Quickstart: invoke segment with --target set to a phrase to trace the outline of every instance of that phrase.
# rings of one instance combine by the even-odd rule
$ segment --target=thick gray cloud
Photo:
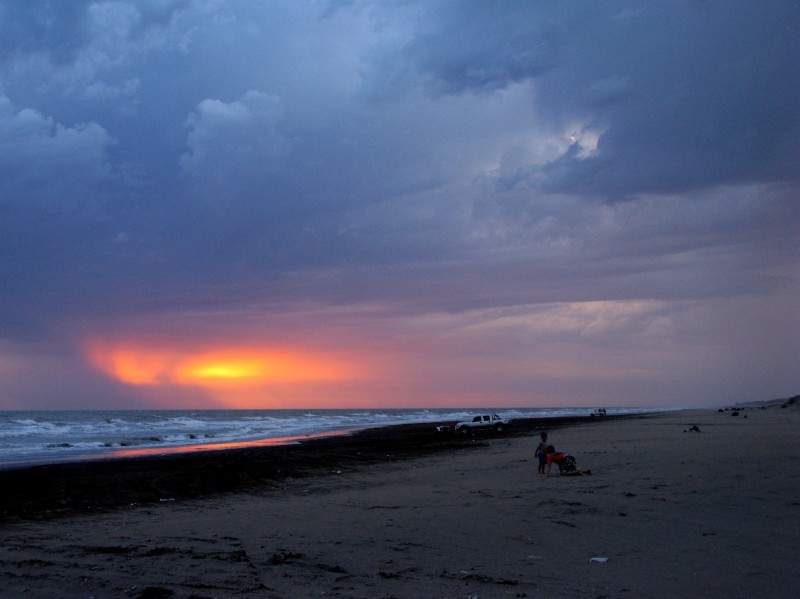
[[[458,387],[459,366],[485,356],[487,375],[470,375],[468,386],[489,390],[507,379],[510,402],[520,402],[526,385],[557,401],[567,401],[566,389],[591,396],[599,367],[568,380],[519,357],[528,354],[555,371],[580,358],[635,375],[605,378],[609,397],[618,383],[633,404],[642,388],[675,370],[683,344],[715,374],[743,384],[739,369],[749,356],[770,355],[775,393],[798,382],[792,370],[778,367],[765,335],[750,349],[732,331],[743,317],[774,332],[800,328],[792,303],[797,293],[798,174],[800,134],[797,31],[800,15],[797,2],[508,2],[273,2],[188,0],[0,3],[0,341],[0,355],[71,352],[85,337],[117,334],[167,314],[177,326],[197,327],[192,314],[239,314],[266,337],[281,329],[298,305],[318,307],[305,321],[324,337],[416,344],[435,355],[445,345],[449,383]],[[669,385],[709,400],[716,393],[698,370]],[[774,341],[784,356],[797,352],[796,334]],[[355,311],[347,333],[326,318],[340,318]],[[9,395],[30,397],[35,394],[18,381]],[[394,360],[417,369],[412,350]],[[753,357],[749,373],[766,368],[766,359]],[[708,344],[690,332],[704,322]],[[601,358],[604,347],[620,352],[616,360]],[[628,343],[642,351],[636,358],[621,349]],[[225,317],[229,331],[247,331]]]
[[[534,187],[548,192],[589,193],[616,200],[643,193],[668,192],[730,183],[795,178],[800,130],[798,86],[786,83],[799,79],[800,66],[795,34],[800,12],[796,3],[701,2],[657,3],[650,2],[550,3],[535,6],[526,2],[507,3],[502,9],[486,3],[456,1],[417,16],[422,22],[395,54],[382,56],[371,71],[377,90],[402,81],[405,86],[419,84],[438,94],[485,93],[535,79],[537,110],[549,131],[570,134],[572,143],[558,158],[531,166],[522,177]],[[399,58],[399,66],[388,66]]]
[[[798,54],[792,31],[800,17],[797,5],[783,3],[749,4],[690,3],[685,6],[649,5],[614,25],[615,39],[602,39],[614,49],[604,52],[598,43],[593,51],[580,54],[591,62],[584,64],[586,79],[556,85],[555,96],[544,101],[553,105],[574,97],[573,109],[592,116],[594,126],[605,129],[598,141],[598,153],[586,160],[572,152],[544,167],[549,189],[624,197],[640,193],[683,191],[722,184],[797,179],[799,117],[790,107],[798,102],[798,88],[785,83],[800,76]],[[605,104],[597,104],[597,87],[609,87],[618,95]],[[589,73],[602,74],[595,83]],[[584,37],[580,42],[584,49],[589,45]]]

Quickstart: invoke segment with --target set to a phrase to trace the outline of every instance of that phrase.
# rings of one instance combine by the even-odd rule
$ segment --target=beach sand
[[[0,527],[0,597],[267,598],[339,597],[343,598],[646,597],[800,597],[800,410],[772,405],[767,409],[749,409],[738,414],[713,410],[683,411],[629,418],[561,423],[550,430],[550,441],[594,473],[583,477],[539,476],[532,454],[539,437],[533,429],[463,441],[437,439],[414,452],[398,437],[383,444],[332,441],[272,454],[241,452],[121,465],[93,464],[75,468],[0,473],[4,497]],[[197,471],[224,479],[216,487]],[[695,424],[702,432],[684,432]],[[192,493],[174,493],[190,486]]]

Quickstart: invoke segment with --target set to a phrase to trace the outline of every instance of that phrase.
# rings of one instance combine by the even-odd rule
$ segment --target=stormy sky
[[[786,397],[800,390],[799,236],[800,230],[800,4],[793,0],[592,1],[274,0],[0,0],[0,409],[197,407],[692,406]]]

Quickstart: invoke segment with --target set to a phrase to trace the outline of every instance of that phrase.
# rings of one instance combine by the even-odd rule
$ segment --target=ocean
[[[0,411],[0,467],[5,469],[28,465],[116,458],[263,445],[289,444],[314,437],[342,434],[362,429],[411,423],[444,422],[466,420],[482,410],[468,409],[412,409],[356,410],[222,410],[48,411]],[[491,411],[510,419],[589,415],[591,408],[524,408],[504,409],[492,408]],[[663,411],[656,408],[609,408],[608,415]]]

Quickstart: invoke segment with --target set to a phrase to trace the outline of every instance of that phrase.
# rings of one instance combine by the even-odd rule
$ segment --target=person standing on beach
[[[540,436],[541,440],[536,449],[535,455],[538,459],[538,472],[541,474],[545,474],[545,466],[547,463],[547,455],[546,451],[547,445],[547,440],[548,436],[546,432],[541,432]]]

